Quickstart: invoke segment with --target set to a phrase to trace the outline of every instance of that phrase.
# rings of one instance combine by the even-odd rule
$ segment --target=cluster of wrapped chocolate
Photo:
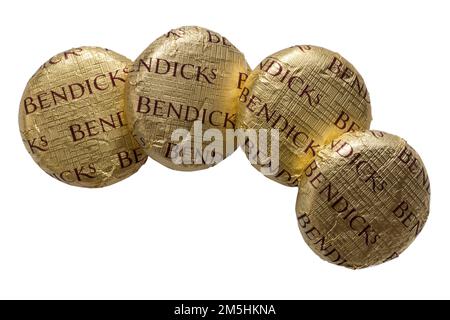
[[[269,56],[251,71],[242,53],[220,34],[200,27],[182,27],[170,31],[153,42],[134,62],[110,50],[94,47],[80,47],[60,53],[43,64],[29,81],[22,98],[19,116],[20,130],[26,148],[42,169],[54,178],[72,185],[86,187],[101,187],[113,184],[133,174],[146,162],[147,156],[170,168],[178,170],[199,170],[213,166],[230,154],[240,145],[253,165],[270,178],[285,185],[299,187],[296,208],[299,228],[308,245],[322,258],[335,264],[351,268],[363,268],[393,259],[406,249],[424,227],[429,211],[430,187],[427,174],[419,155],[401,138],[384,132],[370,130],[371,110],[369,95],[362,77],[350,63],[338,54],[320,47],[305,45],[294,46]]]

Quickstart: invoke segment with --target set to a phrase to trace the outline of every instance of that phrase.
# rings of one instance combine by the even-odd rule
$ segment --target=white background
[[[450,67],[450,9],[448,1],[281,1],[103,1],[15,1],[0,1],[1,110],[0,205],[0,298],[211,298],[259,299],[286,298],[449,298],[450,275],[449,154],[448,138],[450,127],[449,83]],[[383,265],[359,271],[352,271],[329,264],[316,257],[303,241],[298,229],[294,210],[297,191],[271,181],[252,168],[240,150],[215,168],[191,173],[172,171],[151,160],[136,174],[123,182],[103,189],[85,189],[68,186],[50,178],[34,163],[21,142],[18,125],[18,113],[21,95],[28,79],[42,63],[56,53],[76,46],[89,45],[107,47],[133,59],[157,37],[168,30],[183,25],[199,25],[221,33],[244,52],[252,67],[269,54],[294,44],[314,44],[339,52],[356,66],[365,79],[371,96],[374,120],[372,127],[402,136],[420,153],[430,175],[432,194],[430,218],[421,235],[399,259]]]

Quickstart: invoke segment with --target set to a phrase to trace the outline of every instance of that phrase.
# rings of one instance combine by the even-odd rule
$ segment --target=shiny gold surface
[[[182,27],[170,31],[153,42],[135,61],[128,83],[128,106],[127,110],[134,133],[149,156],[167,167],[178,170],[197,170],[209,167],[211,158],[203,152],[208,143],[204,142],[189,149],[191,162],[175,164],[172,160],[173,154],[177,154],[177,141],[171,139],[174,129],[186,129],[192,136],[201,136],[205,130],[213,128],[225,133],[225,128],[234,129],[239,94],[249,70],[243,54],[238,50],[224,37],[212,31],[198,27]],[[196,120],[201,121],[203,130],[196,133],[193,127]],[[228,155],[224,149],[221,154],[224,158]]]
[[[316,159],[310,162],[300,179],[296,208],[299,227],[305,240],[315,253],[327,261],[350,268],[362,268],[381,263],[395,258],[409,246],[423,228],[429,214],[430,188],[428,176],[423,163],[417,153],[402,138],[378,131],[364,131],[344,134],[319,151]]]
[[[320,146],[329,142],[334,138],[346,132],[361,129],[368,129],[371,121],[371,107],[368,93],[362,77],[350,63],[338,54],[320,47],[304,45],[284,49],[264,59],[251,73],[240,96],[240,104],[238,116],[238,126],[245,129],[279,129],[279,168],[275,168],[268,177],[287,186],[297,186],[299,177],[305,167],[315,155]],[[271,152],[261,151],[262,158],[271,156]],[[262,164],[254,164],[255,168],[261,169]],[[248,143],[244,148],[248,153]]]
[[[28,151],[39,166],[51,176],[70,185],[86,187],[103,187],[121,180],[136,172],[145,161],[146,156],[130,133],[124,113],[125,95],[125,84],[130,60],[110,50],[94,47],[82,47],[72,49],[58,54],[42,65],[29,81],[22,97],[19,115],[19,125],[23,141]]]

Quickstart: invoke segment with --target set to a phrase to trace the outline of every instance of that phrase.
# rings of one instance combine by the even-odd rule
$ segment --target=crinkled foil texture
[[[58,54],[42,65],[29,81],[23,94],[19,114],[19,125],[23,141],[28,151],[39,166],[51,176],[70,185],[86,187],[101,187],[113,184],[135,173],[146,160],[146,155],[129,131],[124,111],[125,103],[125,86],[130,60],[110,50],[94,47],[82,47],[72,49]]]
[[[315,160],[308,165],[300,179],[296,208],[299,227],[305,240],[313,251],[326,261],[351,268],[362,268],[381,263],[395,258],[409,246],[422,229],[428,217],[430,198],[430,184],[424,165],[418,154],[402,138],[378,131],[364,131],[344,134],[322,149]]]
[[[253,71],[246,82],[240,98],[238,126],[245,129],[279,129],[279,167],[273,169],[269,178],[288,186],[297,186],[299,177],[305,166],[314,156],[319,147],[347,131],[368,129],[372,118],[369,94],[361,76],[353,66],[339,54],[320,47],[305,45],[301,45],[282,50],[264,59]],[[269,140],[268,150],[258,150],[263,159],[271,155]],[[264,165],[264,160],[253,166],[259,169]],[[245,150],[249,152],[247,144]]]
[[[235,129],[240,84],[245,80],[250,69],[242,53],[231,44],[228,40],[217,33],[203,28],[191,26],[171,30],[150,44],[136,60],[128,81],[128,106],[127,113],[132,124],[133,132],[137,137],[139,142],[151,158],[172,169],[188,171],[204,169],[209,167],[211,158],[201,152],[210,142],[205,140],[201,147],[192,145],[190,150],[192,163],[183,163],[175,164],[172,160],[172,154],[177,154],[176,144],[180,141],[172,141],[172,132],[177,129],[185,129],[191,136],[199,138],[207,129],[218,129],[225,136],[225,129]],[[203,131],[194,132],[194,121],[201,121]],[[222,154],[223,158],[227,157],[225,141],[221,140],[224,146]],[[196,159],[201,159],[200,163],[195,163]]]

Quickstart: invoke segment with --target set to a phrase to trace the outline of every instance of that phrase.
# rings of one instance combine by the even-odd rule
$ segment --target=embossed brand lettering
[[[64,182],[68,182],[83,181],[95,178],[97,171],[94,164],[93,165],[92,163],[85,166],[76,167],[69,170],[65,170],[61,172],[57,173],[50,173],[51,176],[59,180]]]
[[[205,82],[210,84],[214,83],[217,78],[218,70],[215,66],[206,66],[196,65],[188,63],[182,63],[175,61],[170,61],[165,59],[157,58],[153,58],[151,57],[146,59],[140,59],[138,65],[137,71],[145,70],[147,72],[170,77],[179,77],[186,80],[191,80],[201,82]]]
[[[409,204],[405,201],[401,201],[392,211],[396,218],[398,218],[402,225],[410,232],[414,232],[415,236],[419,234],[423,228],[424,224],[416,215],[416,214],[409,209]]]
[[[332,246],[332,244],[327,244],[327,240],[315,226],[313,226],[309,217],[307,214],[303,213],[297,217],[298,222],[299,226],[302,230],[306,236],[311,242],[320,252],[327,260],[338,265],[346,265],[347,261],[339,252],[337,249]]]
[[[103,132],[103,133],[118,128],[122,127],[126,125],[123,119],[123,111],[110,115],[105,118],[99,118],[94,120],[90,120],[85,122],[81,124],[72,124],[69,128],[73,142],[77,142],[87,137],[91,137],[96,136]]]
[[[368,103],[370,103],[369,95],[363,80],[357,76],[356,72],[354,71],[342,61],[338,57],[333,57],[332,61],[327,68],[327,71],[350,86],[356,93]]]
[[[309,166],[305,170],[305,174],[310,184],[313,188],[318,190],[319,193],[333,210],[345,221],[351,230],[355,231],[358,237],[362,238],[366,246],[370,247],[376,243],[380,236],[367,220],[364,218],[364,214],[359,213],[357,210],[344,195],[340,194],[336,187],[330,182],[328,182],[324,175],[318,169],[316,161],[312,161]]]
[[[87,79],[81,82],[73,83],[55,88],[48,91],[38,93],[36,96],[24,97],[23,106],[26,115],[31,114],[38,110],[43,110],[59,106],[62,104],[66,104],[71,101],[79,99],[87,95],[92,95],[96,92],[101,92],[118,86],[118,83],[125,83],[125,79],[118,74],[128,72],[127,68],[122,70],[117,70],[104,74],[100,74],[91,79]]]
[[[144,164],[147,159],[147,158],[142,152],[140,148],[137,148],[130,151],[122,151],[118,153],[117,152],[118,161],[119,159],[120,166],[122,169],[127,168],[133,164],[135,164],[144,161]]]
[[[409,173],[424,187],[428,194],[430,193],[430,183],[429,178],[426,171],[424,167],[421,163],[419,159],[414,156],[411,148],[407,146],[400,153],[397,158],[402,164],[407,166]]]
[[[299,97],[305,99],[310,106],[313,107],[317,106],[320,102],[322,95],[316,91],[316,89],[308,83],[306,83],[304,79],[300,77],[295,75],[295,72],[291,70],[286,68],[279,62],[272,58],[268,58],[259,64],[258,68],[265,72],[269,75],[274,77],[282,83],[286,83],[289,89],[293,92]]]
[[[28,144],[30,150],[33,154],[37,152],[43,152],[48,151],[48,141],[46,137],[47,136],[41,136],[37,138],[33,138],[32,140],[29,139],[27,140]]]
[[[227,112],[223,112],[218,110],[213,110],[211,111],[204,108],[200,108],[183,104],[155,99],[150,99],[149,97],[139,96],[136,111],[142,114],[147,114],[155,117],[168,118],[174,118],[186,121],[194,121],[201,120],[203,125],[206,123],[216,127],[231,128],[235,129],[236,113],[231,114]]]
[[[333,140],[331,144],[332,150],[336,152],[340,157],[349,159],[347,164],[353,168],[357,174],[358,178],[365,183],[369,183],[370,189],[374,192],[384,191],[387,185],[387,181],[382,178],[378,173],[378,169],[373,166],[368,160],[364,160],[361,153],[354,153],[353,147],[348,143],[344,141],[340,140]]]
[[[321,147],[308,134],[300,129],[295,125],[290,124],[284,116],[280,114],[278,110],[269,111],[269,105],[253,94],[250,96],[248,87],[244,87],[240,96],[240,102],[245,103],[248,111],[255,113],[255,116],[262,117],[267,124],[271,127],[279,130],[280,134],[282,134],[297,147],[302,148],[304,153],[309,153],[313,156],[315,156],[318,148]]]
[[[345,112],[343,111],[342,110],[338,117],[334,123],[335,126],[340,129],[346,132],[356,131],[361,128],[355,121],[351,120],[350,116]]]

